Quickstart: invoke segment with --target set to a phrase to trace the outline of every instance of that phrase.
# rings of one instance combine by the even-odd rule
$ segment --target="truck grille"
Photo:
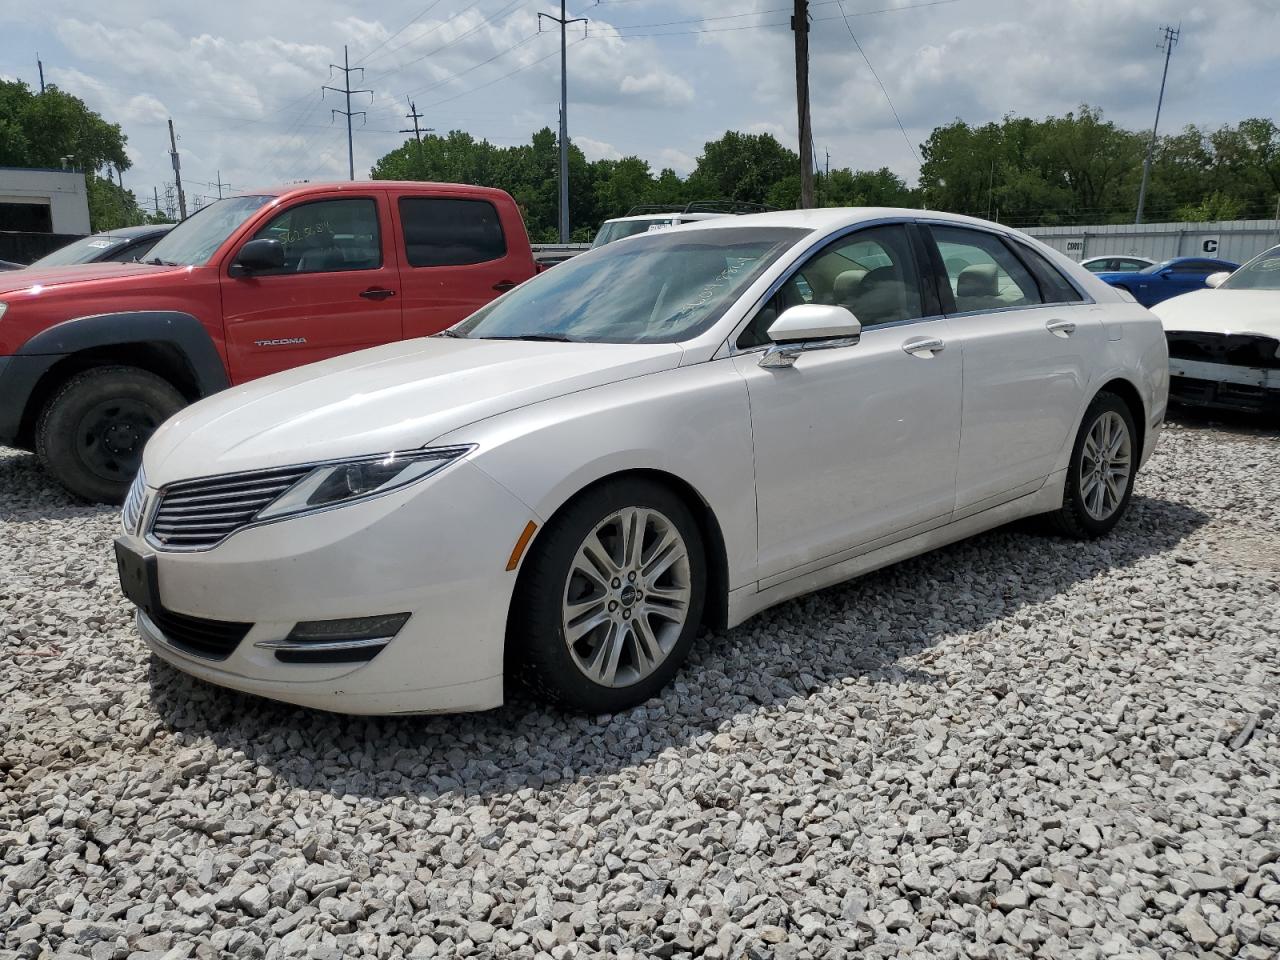
[[[1274,338],[1251,334],[1225,334],[1171,331],[1166,336],[1170,358],[1266,369],[1280,369],[1280,358],[1277,353],[1280,342]]]
[[[310,467],[288,467],[172,483],[163,489],[149,529],[149,539],[157,548],[175,550],[200,550],[212,548],[252,521],[259,512],[311,471]]]
[[[190,616],[159,608],[147,616],[170,644],[184,651],[208,660],[224,660],[232,653],[253,624],[212,620]]]

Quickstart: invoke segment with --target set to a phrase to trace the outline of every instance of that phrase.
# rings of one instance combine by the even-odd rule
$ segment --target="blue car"
[[[1183,257],[1166,260],[1138,271],[1128,272],[1104,272],[1096,275],[1110,285],[1126,290],[1132,294],[1138,302],[1147,307],[1183,293],[1206,288],[1205,280],[1209,275],[1223,271],[1234,272],[1240,264],[1222,260],[1190,257]]]

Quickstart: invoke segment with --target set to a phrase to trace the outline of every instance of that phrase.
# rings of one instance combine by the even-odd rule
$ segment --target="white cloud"
[[[582,136],[571,137],[570,142],[577,145],[583,152],[587,159],[592,161],[604,159],[611,160],[620,160],[624,155],[619,149],[609,143]]]

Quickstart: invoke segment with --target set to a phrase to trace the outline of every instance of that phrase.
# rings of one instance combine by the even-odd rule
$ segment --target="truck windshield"
[[[1219,289],[1280,291],[1280,245],[1266,251],[1234,272],[1230,277],[1220,285]]]
[[[233,197],[217,201],[201,209],[177,225],[154,246],[146,258],[147,262],[157,262],[169,265],[192,266],[205,264],[226,239],[258,209],[275,198],[269,194]]]
[[[664,231],[641,236],[584,253],[524,283],[449,330],[447,335],[477,339],[519,339],[606,343],[672,343],[691,338],[712,327],[756,277],[809,232],[794,228],[737,227],[716,229]]]

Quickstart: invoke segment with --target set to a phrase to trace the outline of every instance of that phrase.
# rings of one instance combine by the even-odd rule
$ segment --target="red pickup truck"
[[[144,263],[114,263],[0,273],[0,443],[37,452],[47,469],[73,492],[89,500],[119,502],[138,468],[144,443],[157,426],[183,406],[230,385],[353,350],[439,332],[537,272],[519,208],[507,193],[495,189],[449,184],[373,181],[307,185],[242,194],[208,205],[177,226],[153,247]]]

